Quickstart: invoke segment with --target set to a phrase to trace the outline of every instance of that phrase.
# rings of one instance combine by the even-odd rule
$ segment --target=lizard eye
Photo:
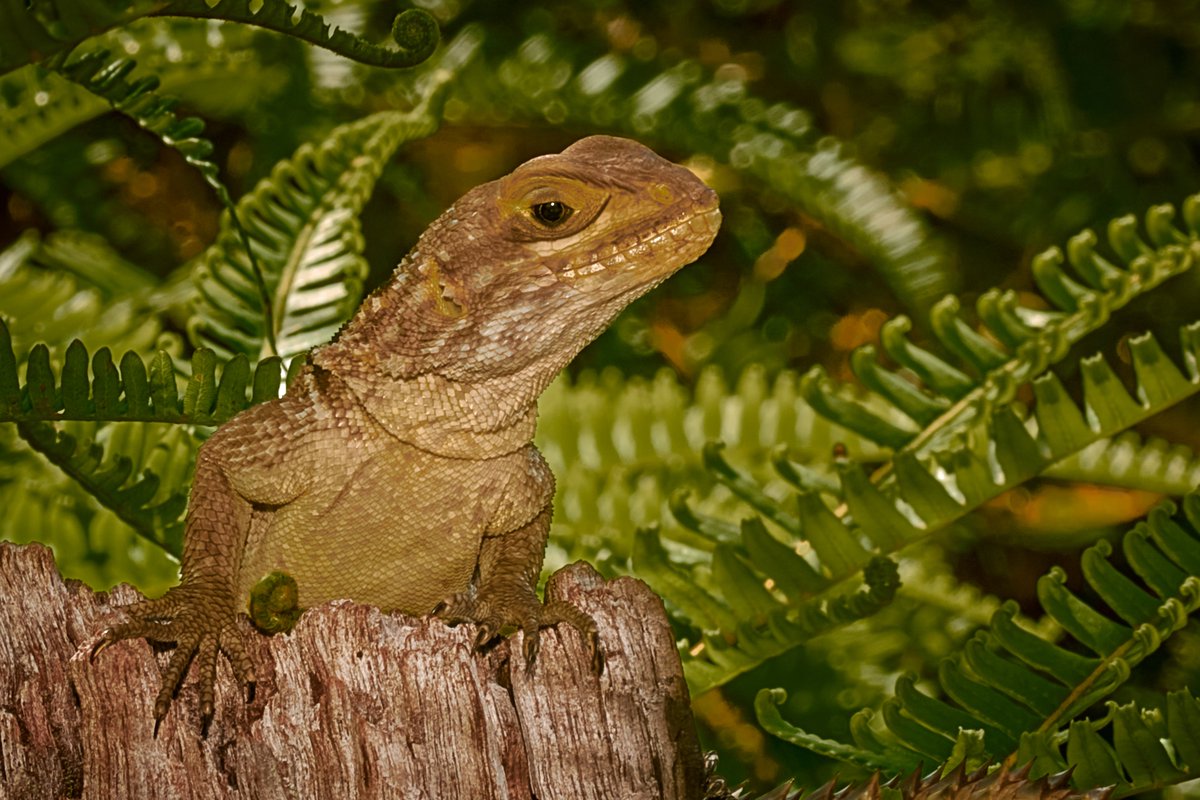
[[[548,227],[556,227],[562,223],[574,213],[574,209],[559,201],[549,201],[532,205],[530,210],[537,221]]]

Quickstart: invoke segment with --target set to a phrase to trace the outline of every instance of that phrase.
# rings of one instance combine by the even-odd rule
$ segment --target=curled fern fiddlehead
[[[179,0],[164,4],[135,0],[114,4],[96,0],[68,3],[63,0],[38,0],[28,4],[21,0],[0,0],[0,74],[67,53],[87,38],[145,16],[174,16],[237,22],[264,28],[297,38],[361,63],[388,68],[408,68],[427,60],[437,47],[439,36],[437,23],[429,13],[419,9],[408,9],[395,18],[390,32],[399,49],[381,47],[330,25],[318,14],[295,7],[282,0],[263,0],[258,11],[252,10],[250,0],[219,0],[212,4],[199,0]]]
[[[292,36],[364,64],[389,68],[413,67],[427,60],[433,53],[439,43],[439,31],[436,21],[428,12],[418,9],[407,9],[394,19],[390,32],[399,49],[391,49],[372,44],[357,36],[329,25],[321,16],[279,0],[264,0],[259,11],[252,10],[250,0],[218,0],[214,5],[202,0],[175,0],[154,15],[226,20],[257,26]]]

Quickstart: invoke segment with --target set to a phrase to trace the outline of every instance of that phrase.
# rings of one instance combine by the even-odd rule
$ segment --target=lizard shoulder
[[[306,490],[325,473],[320,467],[322,461],[349,451],[343,445],[351,440],[368,444],[386,437],[340,380],[305,369],[283,397],[251,407],[220,427],[200,449],[199,459],[215,462],[238,494],[253,502],[274,505],[288,502]]]

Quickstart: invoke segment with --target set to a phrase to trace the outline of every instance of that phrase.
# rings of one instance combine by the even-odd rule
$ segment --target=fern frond
[[[205,125],[198,117],[177,117],[173,110],[177,102],[174,98],[160,96],[157,92],[160,82],[158,76],[146,75],[132,81],[126,79],[138,66],[135,60],[122,56],[113,57],[109,51],[102,49],[81,54],[77,51],[64,60],[52,59],[47,63],[59,74],[109,103],[112,108],[132,118],[140,126],[180,153],[188,163],[198,170],[226,207],[232,207],[232,200],[219,177],[219,169],[210,157],[214,148],[212,142],[202,136]]]
[[[44,270],[70,276],[95,288],[108,298],[153,293],[158,287],[158,279],[139,266],[125,259],[101,236],[78,230],[59,230],[49,234],[42,240],[38,249],[33,255],[30,264]]]
[[[229,26],[218,33],[191,24],[180,25],[161,20],[143,22],[129,30],[116,30],[98,39],[95,49],[119,53],[137,51],[139,77],[153,76],[160,81],[157,93],[179,97],[191,107],[228,118],[279,90],[286,79],[280,66],[254,47],[249,30]],[[112,109],[106,100],[42,65],[30,65],[0,77],[0,168],[43,145],[60,134]],[[156,48],[147,48],[143,42],[152,37]]]
[[[52,424],[43,422],[23,422],[18,424],[18,432],[31,448],[40,453],[141,536],[178,558],[182,554],[183,516],[187,502],[187,484],[172,492],[163,500],[157,500],[161,479],[149,470],[141,477],[130,480],[131,461],[123,456],[112,460],[106,459],[104,448],[94,443],[80,442],[68,433],[57,431]],[[190,468],[194,456],[194,450],[185,460]]]
[[[163,143],[179,152],[190,165],[197,169],[217,195],[226,210],[231,227],[237,234],[253,276],[266,331],[266,342],[272,353],[276,345],[271,304],[264,276],[229,192],[220,178],[218,166],[209,158],[214,148],[212,143],[201,135],[205,124],[197,117],[178,118],[173,111],[176,101],[172,98],[159,96],[156,92],[159,82],[156,76],[147,76],[130,83],[125,77],[136,67],[136,61],[121,57],[110,60],[108,51],[102,50],[79,56],[50,59],[47,63],[60,74],[110,103],[114,109],[131,117],[144,129],[156,135]]]
[[[163,336],[160,321],[145,312],[145,306],[136,289],[147,287],[149,282],[145,275],[127,263],[119,260],[109,248],[97,245],[96,240],[69,233],[55,233],[43,240],[31,230],[0,253],[0,319],[7,321],[10,337],[24,347],[41,338],[58,345],[86,332],[90,340],[102,345],[144,352],[161,340],[161,346],[169,346],[170,339]],[[108,293],[104,287],[119,275],[132,281],[125,288],[134,289],[133,296]],[[70,257],[80,276],[68,274],[59,261]]]
[[[936,337],[957,365],[915,345],[906,337],[911,323],[903,316],[884,324],[881,334],[883,348],[900,369],[888,370],[879,363],[873,346],[862,347],[853,354],[852,365],[857,377],[891,408],[887,418],[861,402],[844,397],[818,366],[805,375],[801,390],[818,412],[902,454],[924,457],[988,424],[989,411],[1011,402],[1017,390],[1066,356],[1071,345],[1106,323],[1113,313],[1168,279],[1191,269],[1200,250],[1200,194],[1182,204],[1186,233],[1170,223],[1176,212],[1169,204],[1152,207],[1145,216],[1149,243],[1139,236],[1133,215],[1111,221],[1107,236],[1114,255],[1111,259],[1097,252],[1095,235],[1088,229],[1069,240],[1066,259],[1059,247],[1051,248],[1033,259],[1033,275],[1049,306],[1048,311],[1020,306],[1015,292],[992,290],[981,295],[976,308],[985,331],[977,331],[961,317],[959,300],[948,296],[934,306],[930,322]],[[1116,407],[1104,409],[1105,386],[1120,385],[1105,363],[1084,361],[1085,381],[1090,381],[1088,413],[1122,414]],[[915,387],[902,372],[920,377],[922,388]],[[891,473],[890,465],[876,476],[877,482]],[[1069,259],[1074,277],[1063,266]]]
[[[219,366],[211,350],[197,350],[192,357],[190,376],[179,391],[177,366],[167,352],[159,350],[148,366],[134,351],[127,351],[117,366],[108,348],[101,348],[90,358],[82,342],[72,341],[58,370],[51,367],[49,349],[43,344],[34,345],[26,362],[22,384],[6,324],[0,319],[0,422],[15,421],[21,438],[72,479],[74,483],[141,536],[177,557],[181,553],[183,517],[198,440],[183,426],[210,426],[220,424],[250,405],[278,397],[281,380],[280,358],[272,357],[258,363],[252,375],[247,359],[241,354]],[[121,425],[71,432],[51,423],[67,421],[157,423],[151,435],[145,425]],[[134,476],[134,465],[141,466],[141,477]],[[147,436],[156,444],[146,452]]]
[[[268,297],[273,298],[272,329],[266,326],[253,267],[228,217],[223,218],[218,240],[197,258],[195,276],[198,298],[188,330],[192,340],[228,358],[235,354],[258,358],[271,354],[270,342],[275,341],[275,351],[287,360],[327,341],[356,308],[368,267],[361,253],[362,241],[358,216],[384,166],[402,142],[428,135],[436,126],[436,120],[423,110],[413,114],[382,112],[336,129],[319,145],[303,145],[290,160],[282,162],[247,195],[238,201],[237,209],[263,272]]]
[[[898,776],[884,783],[876,774],[869,782],[838,787],[836,779],[808,793],[800,789],[793,790],[791,781],[754,800],[889,800],[997,800],[1001,798],[1026,798],[1030,800],[1108,800],[1114,795],[1107,788],[1076,792],[1070,787],[1071,773],[1067,771],[1041,776],[1032,775],[1029,769],[1012,770],[1005,766],[993,769],[987,764],[971,770],[964,765],[951,769],[937,769],[924,777],[916,770],[904,777]],[[737,800],[735,795],[718,796],[715,800]]]
[[[813,410],[800,398],[794,378],[783,374],[769,392],[759,370],[748,373],[737,394],[688,407],[686,395],[664,375],[653,389],[633,381],[621,392],[606,393],[586,384],[567,398],[548,392],[539,441],[561,478],[554,540],[609,558],[631,556],[633,565],[698,632],[689,644],[685,667],[693,693],[700,693],[830,628],[873,614],[895,594],[895,566],[878,559],[860,589],[845,585],[878,556],[892,554],[948,526],[992,498],[1040,473],[1066,456],[1114,434],[1200,390],[1200,375],[1194,370],[1200,325],[1182,330],[1187,376],[1167,358],[1152,337],[1134,337],[1129,348],[1139,383],[1136,401],[1112,375],[1102,358],[1085,359],[1082,410],[1052,374],[1034,382],[1038,403],[1032,414],[1005,406],[992,414],[981,448],[959,448],[929,464],[903,453],[897,461],[895,483],[881,491],[851,460],[838,459],[833,475],[800,475],[790,459],[775,459],[782,478],[800,493],[794,503],[781,503],[781,486],[733,467],[717,445],[703,447],[704,470],[745,504],[711,503],[703,511],[677,492],[682,485],[701,483],[696,464],[679,457],[701,437],[721,433],[733,436],[744,461],[763,463],[772,443],[799,442],[813,456],[837,442],[836,429],[813,425]],[[616,530],[606,536],[596,530],[608,516],[649,526],[665,504],[695,539],[668,528],[665,535],[687,546],[682,550],[653,528],[637,533],[629,551]],[[757,510],[780,535],[759,522],[731,524],[727,517],[746,514],[746,508]],[[839,515],[823,498],[826,480],[836,482],[836,498],[850,513]],[[671,477],[656,475],[655,463],[674,465]],[[610,427],[606,433],[588,424],[593,416]],[[584,509],[600,509],[600,521]],[[588,477],[603,468],[606,478]],[[580,426],[573,442],[570,426]]]
[[[1066,730],[1066,754],[1062,753],[1063,736],[1044,733],[1024,735],[1016,760],[1031,764],[1033,774],[1042,774],[1056,769],[1060,763],[1073,772],[1073,782],[1078,786],[1112,786],[1114,798],[1125,797],[1195,779],[1200,772],[1200,703],[1187,689],[1168,693],[1158,707],[1145,707],[1133,702],[1121,705],[1111,701],[1106,702],[1107,713],[1099,720],[1076,719]]]
[[[412,67],[428,59],[437,47],[439,36],[436,22],[429,13],[418,9],[404,10],[394,19],[391,32],[398,49],[380,47],[330,25],[319,15],[279,0],[263,0],[255,11],[248,0],[219,0],[211,5],[203,0],[177,0],[165,4],[140,0],[110,3],[99,0],[40,0],[27,4],[21,0],[4,0],[0,5],[0,74],[68,52],[87,38],[145,16],[174,16],[237,22],[272,30],[330,50],[345,57],[371,65],[392,68]]]
[[[221,20],[252,25],[288,35],[364,64],[388,68],[404,68],[413,67],[427,60],[437,47],[440,34],[436,21],[426,10],[408,9],[394,17],[390,33],[398,49],[391,49],[372,44],[359,37],[330,25],[320,15],[280,0],[262,0],[254,4],[249,0],[217,0],[213,4],[202,0],[173,0],[154,15]]]
[[[231,418],[249,405],[277,397],[281,381],[280,358],[271,357],[257,363],[252,374],[248,360],[241,354],[221,364],[218,381],[218,360],[210,350],[200,349],[192,356],[190,378],[184,383],[182,396],[177,388],[177,368],[170,354],[160,349],[148,366],[134,351],[127,351],[117,365],[108,347],[102,347],[90,357],[85,346],[76,339],[67,348],[59,369],[52,367],[49,348],[40,342],[30,350],[21,380],[7,325],[0,319],[0,422],[28,423],[67,420],[110,421],[152,421],[214,426]]]
[[[844,442],[858,456],[872,460],[884,457],[882,450],[815,414],[797,391],[797,374],[786,371],[770,378],[760,366],[745,370],[732,387],[715,366],[702,370],[692,387],[683,386],[675,374],[665,369],[652,378],[624,378],[613,372],[559,377],[540,398],[536,442],[556,475],[557,491],[548,565],[561,565],[585,556],[610,574],[627,572],[634,542],[630,528],[658,526],[674,561],[696,562],[709,558],[714,538],[701,536],[673,522],[665,511],[677,493],[687,488],[691,503],[722,523],[732,541],[740,535],[738,525],[724,520],[744,514],[744,505],[711,478],[699,456],[705,441],[722,436],[730,453],[743,462],[761,466],[754,476],[767,481],[772,475],[769,464],[773,451],[786,447],[795,457],[813,461],[828,453],[837,442]],[[833,470],[810,470],[820,481],[834,481]]]
[[[1042,471],[1044,477],[1080,482],[1117,486],[1175,496],[1183,495],[1200,485],[1200,457],[1187,446],[1173,443],[1157,437],[1144,438],[1134,431],[1127,431],[1116,437],[1099,441]]]
[[[1125,271],[1096,255],[1086,234],[1076,237],[1072,249],[1080,273],[1097,275],[1085,299],[1052,313],[1018,309],[1009,302],[982,305],[997,340],[1014,342],[1012,351],[1003,351],[952,315],[952,303],[940,303],[933,316],[940,338],[985,379],[976,385],[965,372],[900,338],[891,340],[892,356],[937,389],[913,397],[904,378],[858,358],[854,366],[891,404],[830,391],[811,371],[799,388],[813,410],[869,439],[897,448],[872,480],[849,458],[836,458],[838,489],[831,497],[816,481],[782,470],[799,491],[791,504],[727,462],[717,444],[705,446],[704,459],[710,473],[781,534],[748,539],[745,525],[738,540],[725,521],[678,502],[671,507],[677,520],[711,542],[713,558],[674,568],[683,572],[659,588],[670,601],[674,588],[687,585],[689,594],[705,590],[726,615],[708,613],[697,620],[705,647],[693,647],[685,667],[697,693],[754,665],[764,650],[759,637],[748,637],[745,623],[731,628],[723,623],[757,613],[759,636],[770,613],[744,606],[745,586],[716,585],[716,548],[733,548],[747,566],[742,582],[794,587],[791,593],[766,592],[778,612],[793,615],[830,593],[845,593],[844,584],[878,556],[888,556],[948,526],[987,501],[1099,441],[1119,433],[1200,390],[1200,322],[1181,329],[1184,370],[1174,365],[1150,334],[1128,340],[1137,389],[1132,396],[1101,356],[1082,359],[1083,404],[1079,407],[1047,365],[1065,356],[1067,345],[1106,320],[1112,310],[1191,266],[1200,216],[1200,196],[1184,205],[1191,232],[1187,236],[1170,225],[1167,207],[1153,209],[1146,222],[1157,250],[1137,238],[1130,219],[1112,225],[1112,246],[1130,265]],[[1060,287],[1052,292],[1082,298],[1086,291],[1066,276],[1047,256],[1040,271],[1044,286]],[[1036,404],[1031,413],[1012,403],[1018,384],[1031,381]],[[803,636],[776,625],[771,652],[801,643]],[[715,632],[725,649],[746,647],[738,659],[717,651]],[[666,577],[652,560],[636,567]]]
[[[832,748],[812,742],[834,756],[871,765],[886,757],[889,771],[909,770],[922,759],[947,760],[960,730],[982,730],[985,750],[990,757],[1015,762],[1022,742],[1025,759],[1044,754],[1067,724],[1074,736],[1082,724],[1076,717],[1123,685],[1131,669],[1156,650],[1166,638],[1185,626],[1200,601],[1200,494],[1186,496],[1180,515],[1172,502],[1161,505],[1123,537],[1123,554],[1137,578],[1126,575],[1109,562],[1113,547],[1103,541],[1086,551],[1081,562],[1084,579],[1107,609],[1085,601],[1066,587],[1066,574],[1057,566],[1038,582],[1038,597],[1047,614],[1076,642],[1073,646],[1049,641],[1013,623],[1016,606],[1009,602],[994,615],[990,628],[973,638],[961,653],[941,662],[938,681],[952,702],[936,699],[918,690],[912,675],[898,679],[895,697],[882,704],[883,730],[868,727],[869,716],[858,717],[852,729],[857,744],[835,754]],[[759,695],[760,724],[784,738],[804,745],[809,736],[784,722],[769,706],[779,703],[781,694],[766,692]],[[1104,785],[1088,781],[1076,785]]]
[[[9,85],[20,98],[18,102],[0,101],[0,168],[5,166],[73,127],[104,112],[108,106],[99,98],[72,84],[55,73],[31,66],[20,72],[4,76],[0,80]]]
[[[65,577],[83,580],[95,588],[107,588],[122,582],[132,581],[149,593],[157,594],[177,581],[178,562],[173,560],[161,546],[140,536],[113,514],[102,508],[70,478],[44,458],[20,443],[15,426],[0,426],[0,495],[0,506],[5,510],[0,519],[0,539],[21,543],[36,540],[54,549],[57,565]],[[66,423],[73,436],[90,439],[96,426],[85,423]],[[140,474],[144,463],[140,453],[133,453],[132,475]],[[164,500],[173,490],[165,477],[160,484],[159,495]],[[142,428],[141,424],[128,425],[124,428]],[[172,431],[183,433],[179,426],[173,426]]]
[[[153,12],[158,5],[154,0],[133,0],[112,4],[95,0],[78,3],[60,3],[48,0],[26,3],[19,0],[4,0],[0,5],[0,75],[30,63],[34,63],[70,48],[87,38],[108,28],[123,24]]]
[[[1030,419],[1022,419],[1010,406],[994,411],[986,436],[988,459],[980,459],[969,446],[952,449],[927,466],[908,453],[897,456],[894,494],[879,490],[858,466],[843,458],[837,462],[841,501],[848,513],[838,516],[818,491],[801,490],[794,504],[786,505],[764,493],[756,481],[728,464],[717,445],[705,447],[705,458],[712,475],[784,533],[780,538],[766,534],[765,527],[743,528],[737,552],[750,565],[743,582],[770,581],[778,586],[796,584],[786,601],[775,597],[780,612],[800,609],[846,582],[880,556],[890,555],[942,529],[994,497],[1036,475],[1055,462],[1121,430],[1200,390],[1200,373],[1191,370],[1186,378],[1164,355],[1151,336],[1132,339],[1131,348],[1143,404],[1133,400],[1100,359],[1086,359],[1094,374],[1085,373],[1085,404],[1092,427],[1052,373],[1034,383],[1039,402]],[[697,693],[758,663],[763,644],[752,638],[738,664],[726,654],[718,661],[709,658],[710,649],[699,650],[684,665]],[[634,563],[669,600],[677,601],[672,588],[684,582],[693,591],[708,591],[733,619],[745,619],[749,611],[738,603],[739,593],[702,577],[703,568],[692,567],[684,580],[655,585],[656,564],[642,560]],[[718,546],[730,547],[729,537],[720,536],[720,521],[690,509],[678,509],[675,518]],[[1182,330],[1189,365],[1200,353],[1199,322]],[[739,647],[748,630],[742,625],[733,628],[717,626],[723,638]],[[806,636],[774,636],[776,650],[801,643]],[[696,621],[703,627],[714,619],[711,614]],[[799,634],[777,628],[773,633]],[[1104,396],[1106,406],[1095,401]]]

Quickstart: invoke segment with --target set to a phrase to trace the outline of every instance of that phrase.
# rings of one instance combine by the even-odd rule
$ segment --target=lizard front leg
[[[469,622],[480,626],[475,643],[478,648],[500,634],[503,628],[510,626],[522,629],[526,664],[532,667],[539,648],[540,629],[564,622],[579,630],[587,642],[594,670],[598,672],[602,664],[596,625],[590,616],[565,601],[553,599],[544,604],[539,601],[536,590],[552,515],[552,506],[547,505],[532,521],[516,530],[504,534],[487,536],[483,539],[479,558],[477,584],[470,590],[457,594],[440,604],[434,613],[451,624]]]
[[[200,672],[200,709],[205,720],[213,716],[214,690],[218,653],[225,652],[240,682],[253,690],[255,674],[236,623],[238,611],[234,583],[253,513],[253,505],[234,489],[222,465],[210,455],[207,443],[199,452],[187,519],[181,584],[169,590],[164,596],[124,607],[128,620],[104,630],[92,652],[93,657],[111,644],[125,639],[140,638],[177,644],[162,678],[154,707],[155,729],[166,715],[175,691],[194,657]]]

